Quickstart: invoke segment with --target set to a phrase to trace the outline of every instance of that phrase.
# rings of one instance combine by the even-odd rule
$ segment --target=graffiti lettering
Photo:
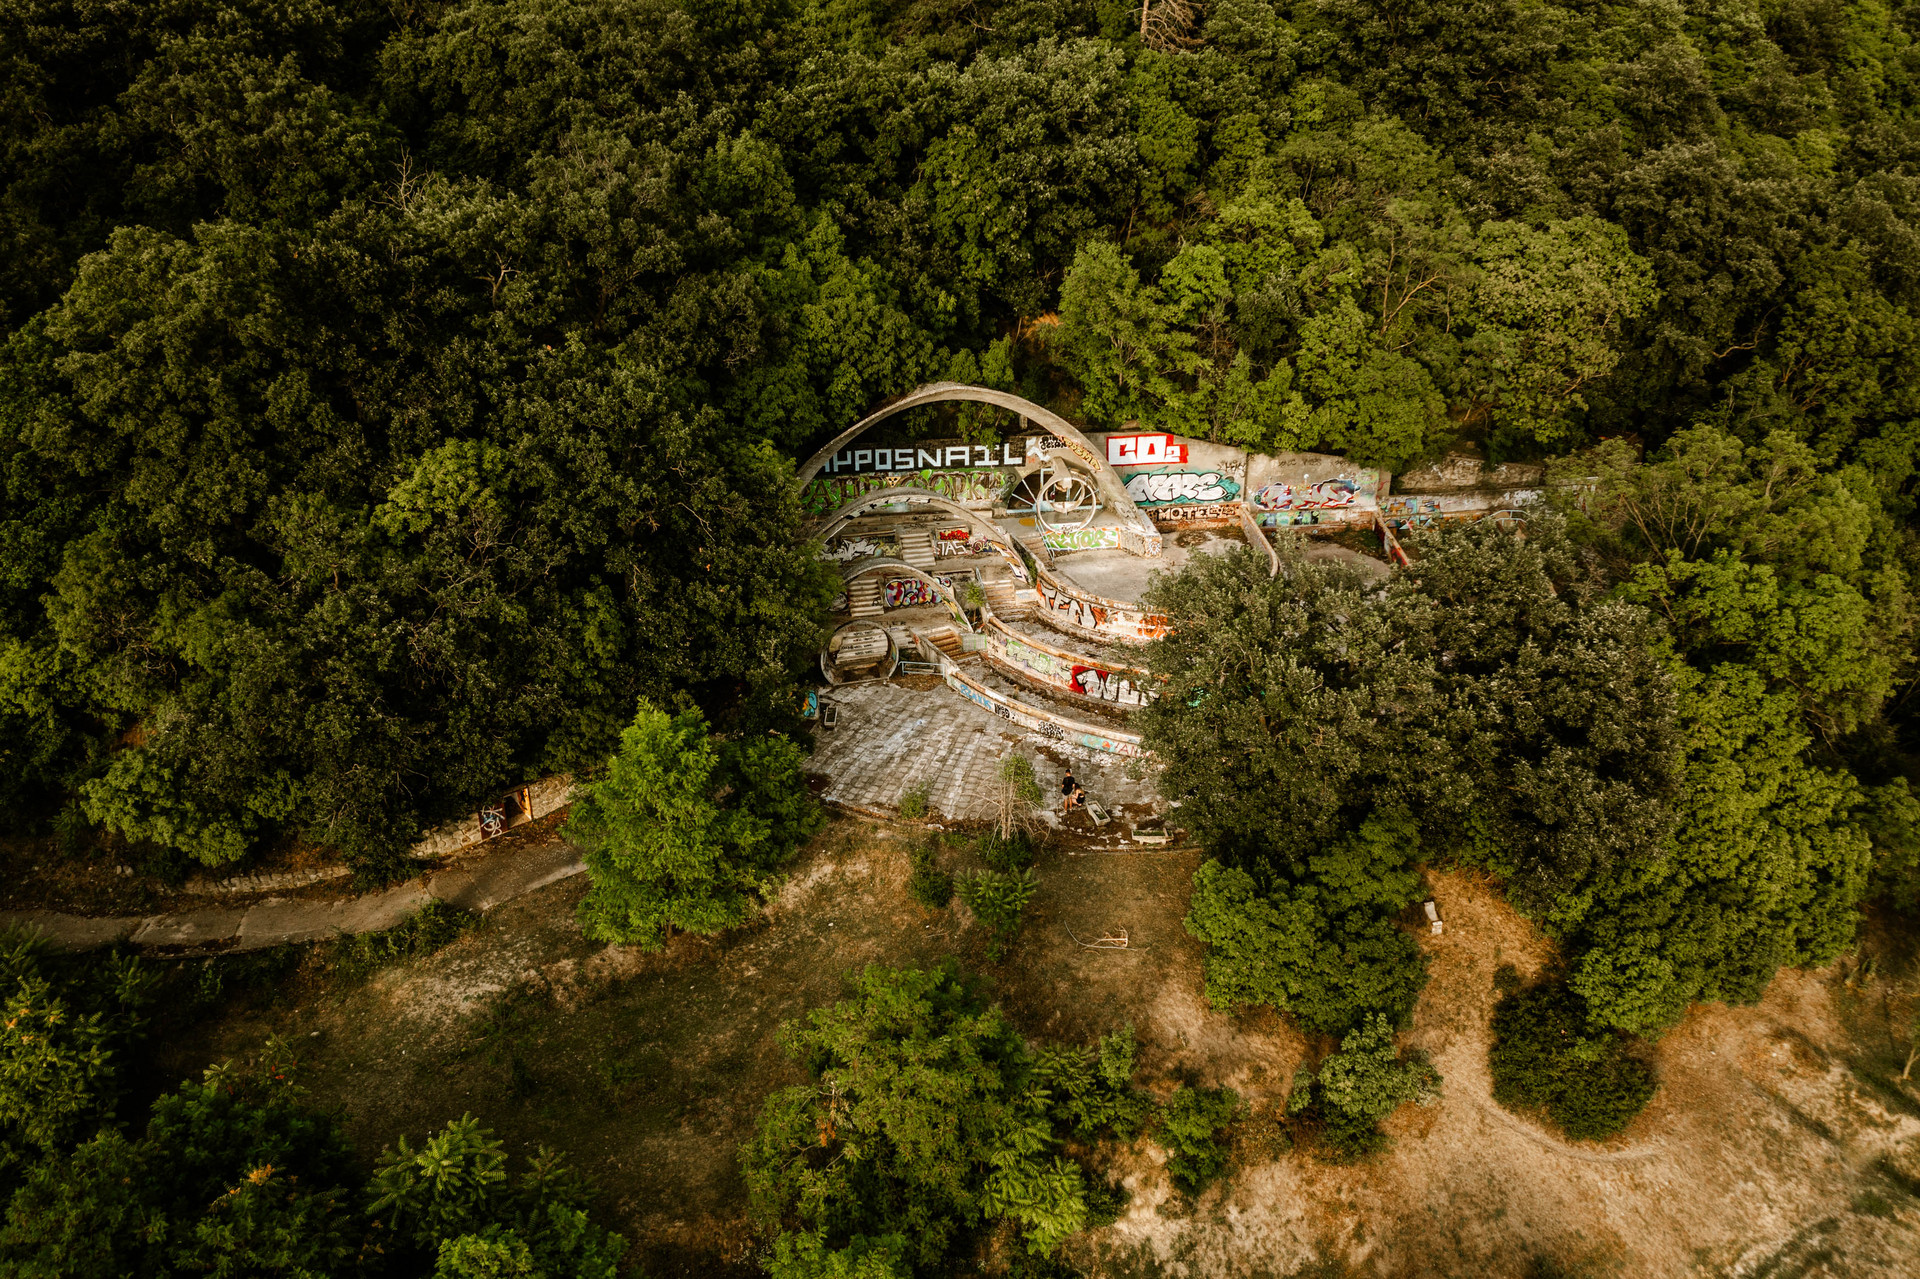
[[[1339,478],[1297,488],[1285,482],[1270,483],[1259,490],[1255,497],[1255,507],[1262,511],[1333,509],[1351,506],[1357,501],[1359,486],[1353,480]]]
[[[1158,694],[1138,688],[1128,675],[1109,672],[1087,666],[1075,665],[1072,672],[1072,679],[1078,690],[1085,696],[1121,705],[1138,706],[1154,699]]]
[[[850,448],[842,450],[823,466],[822,473],[828,475],[921,471],[953,467],[1019,466],[1026,451],[1024,445],[1017,454],[1014,441],[1002,442],[998,447],[942,441],[925,441],[912,448]]]
[[[1108,461],[1115,466],[1130,466],[1186,462],[1186,445],[1177,442],[1171,434],[1155,434],[1123,435],[1109,436],[1106,441]]]
[[[899,544],[896,537],[883,535],[840,538],[827,545],[821,553],[821,559],[841,563],[845,563],[855,559],[877,556],[899,557]]]
[[[1234,521],[1238,519],[1239,508],[1237,504],[1229,505],[1169,505],[1152,509],[1150,518],[1165,523],[1198,523],[1206,521]]]
[[[1046,546],[1053,551],[1068,551],[1119,547],[1121,530],[1113,525],[1075,530],[1045,533],[1043,539]]]
[[[1217,471],[1198,472],[1178,471],[1174,472],[1142,472],[1133,474],[1126,482],[1128,495],[1138,504],[1143,505],[1184,502],[1217,502],[1237,497],[1241,491],[1239,483]]]
[[[885,608],[898,608],[939,603],[939,598],[933,585],[920,578],[889,578],[884,585]]]

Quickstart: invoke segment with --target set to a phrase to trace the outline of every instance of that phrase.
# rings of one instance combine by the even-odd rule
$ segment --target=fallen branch
[[[1097,949],[1146,949],[1142,947],[1135,947],[1130,944],[1128,930],[1122,929],[1117,934],[1107,934],[1092,942],[1081,941],[1069,926],[1068,931],[1071,938],[1081,947]]]

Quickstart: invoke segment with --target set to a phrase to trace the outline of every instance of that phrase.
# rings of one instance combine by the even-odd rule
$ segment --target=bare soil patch
[[[1130,1021],[1143,1042],[1141,1084],[1163,1095],[1180,1082],[1234,1087],[1250,1103],[1232,1176],[1193,1202],[1172,1191],[1150,1139],[1091,1156],[1133,1194],[1123,1218],[1075,1247],[1075,1261],[1093,1275],[1911,1275],[1920,1249],[1920,1103],[1899,1087],[1887,1017],[1904,1015],[1913,973],[1883,973],[1850,989],[1837,971],[1784,973],[1757,1008],[1701,1007],[1652,1051],[1663,1085],[1646,1113],[1614,1144],[1572,1143],[1491,1103],[1485,1057],[1495,967],[1508,961],[1529,975],[1549,959],[1549,945],[1479,875],[1431,875],[1447,932],[1422,938],[1432,973],[1406,1040],[1429,1053],[1446,1080],[1438,1106],[1404,1108],[1388,1122],[1395,1146],[1367,1165],[1333,1166],[1287,1144],[1275,1119],[1297,1066],[1329,1050],[1271,1012],[1221,1014],[1203,1001],[1201,949],[1181,927],[1197,852],[1100,852],[1056,846],[1037,863],[1041,887],[1007,960],[985,966],[983,938],[954,911],[926,912],[906,895],[907,844],[917,831],[843,818],[810,847],[762,921],[718,939],[680,939],[658,955],[586,944],[571,921],[584,880],[559,884],[497,909],[477,933],[346,994],[314,990],[226,1017],[168,1045],[176,1076],[255,1046],[270,1029],[309,1044],[305,1079],[321,1099],[345,1108],[363,1150],[472,1110],[518,1147],[561,1146],[601,1182],[614,1220],[651,1276],[755,1273],[735,1155],[767,1091],[801,1077],[776,1044],[779,1024],[839,996],[841,974],[862,963],[929,964],[956,953],[1030,1037],[1084,1042]],[[1125,949],[1080,944],[1125,933]]]

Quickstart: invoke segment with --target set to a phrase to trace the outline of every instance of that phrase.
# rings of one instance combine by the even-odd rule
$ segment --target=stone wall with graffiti
[[[950,688],[998,717],[1057,741],[1126,756],[1142,756],[1146,754],[1140,737],[1103,726],[1082,723],[1029,703],[1014,702],[967,677],[956,663],[943,656],[941,662],[944,679]]]
[[[1517,511],[1538,502],[1544,493],[1536,488],[1492,491],[1421,494],[1398,494],[1387,497],[1382,503],[1382,516],[1398,534],[1446,522],[1473,521],[1503,512]]]
[[[990,617],[982,631],[982,653],[988,662],[1009,674],[1045,686],[1049,690],[1103,702],[1120,707],[1140,706],[1158,695],[1151,689],[1152,677],[1143,671],[1117,666],[1107,669],[1087,665],[1087,656],[1060,649],[1012,629],[999,619]]]
[[[904,486],[918,487],[930,491],[971,509],[988,510],[1018,476],[1015,470],[998,468],[979,468],[962,470],[925,470],[815,477],[802,490],[802,507],[809,516],[827,516],[860,496]]]
[[[1037,584],[1037,612],[1048,625],[1069,633],[1079,633],[1104,642],[1142,643],[1164,636],[1170,630],[1165,614],[1144,611],[1135,606],[1090,595],[1066,586],[1050,576],[1044,576]]]
[[[824,546],[820,554],[821,559],[843,564],[859,559],[874,557],[898,558],[900,554],[900,544],[897,536],[892,534],[868,534],[837,537]]]

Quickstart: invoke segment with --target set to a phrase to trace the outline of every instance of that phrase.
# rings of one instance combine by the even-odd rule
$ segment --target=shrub
[[[1162,1113],[1159,1138],[1171,1154],[1167,1165],[1175,1187],[1189,1194],[1198,1194],[1225,1169],[1228,1155],[1224,1129],[1234,1121],[1239,1109],[1239,1095],[1230,1089],[1199,1090],[1183,1085],[1171,1096]]]
[[[433,954],[480,924],[481,915],[433,899],[389,930],[358,934],[335,942],[327,962],[336,975],[348,981],[363,980],[384,967]]]
[[[991,929],[987,958],[996,963],[1019,930],[1024,909],[1037,889],[1037,879],[1030,869],[1019,874],[986,870],[960,877],[955,884],[958,895],[980,921]]]
[[[803,754],[790,740],[776,734],[733,741],[715,740],[698,710],[670,716],[643,700],[604,774],[577,794],[564,833],[584,849],[592,888],[579,910],[584,932],[590,939],[659,948],[673,928],[708,934],[739,924],[747,917],[753,894],[825,820],[802,777]]]
[[[898,806],[898,813],[903,820],[914,821],[922,821],[927,817],[929,810],[930,783],[923,781],[905,792],[901,797]]]
[[[1562,981],[1556,980],[1506,994],[1494,1008],[1489,1058],[1495,1100],[1510,1109],[1538,1108],[1571,1139],[1596,1140],[1617,1135],[1645,1106],[1657,1086],[1651,1070],[1631,1053],[1627,1038],[1611,1030],[1591,1028],[1587,1006],[1581,996]]]
[[[950,1274],[949,1256],[983,1220],[1007,1219],[1025,1232],[1029,1248],[1048,1249],[1084,1225],[1087,1213],[1079,1167],[1055,1154],[1041,1094],[1031,1087],[1032,1051],[997,1009],[985,1007],[952,961],[931,972],[870,967],[851,976],[851,997],[782,1027],[782,1042],[792,1056],[807,1063],[814,1080],[773,1093],[764,1103],[755,1135],[740,1152],[752,1211],[764,1228],[820,1236],[819,1245],[793,1237],[783,1249],[791,1275],[868,1275],[851,1256],[834,1257],[855,1239],[901,1260],[900,1272]],[[894,1251],[889,1236],[905,1240],[904,1258]]]
[[[1316,1111],[1323,1122],[1321,1142],[1333,1155],[1352,1159],[1383,1149],[1389,1142],[1377,1124],[1408,1100],[1427,1105],[1437,1099],[1441,1077],[1423,1058],[1399,1056],[1391,1022],[1383,1014],[1374,1014],[1342,1039],[1340,1050],[1323,1062],[1309,1085],[1297,1074],[1288,1112]]]
[[[915,844],[909,851],[910,871],[908,889],[911,896],[922,905],[935,910],[945,909],[951,901],[954,891],[953,877],[938,867],[937,860],[939,844],[935,839]]]
[[[1105,1128],[1125,1140],[1135,1135],[1154,1111],[1151,1100],[1131,1088],[1137,1046],[1131,1023],[1102,1038],[1096,1048],[1061,1045],[1043,1046],[1037,1053],[1035,1079],[1050,1092],[1048,1111],[1055,1124],[1072,1132],[1076,1138],[1087,1141]]]
[[[1003,836],[997,828],[987,831],[980,839],[978,847],[982,859],[994,870],[1004,872],[1017,872],[1027,869],[1034,862],[1037,852],[1037,845],[1032,835],[1027,830],[1017,829],[1009,836]]]

